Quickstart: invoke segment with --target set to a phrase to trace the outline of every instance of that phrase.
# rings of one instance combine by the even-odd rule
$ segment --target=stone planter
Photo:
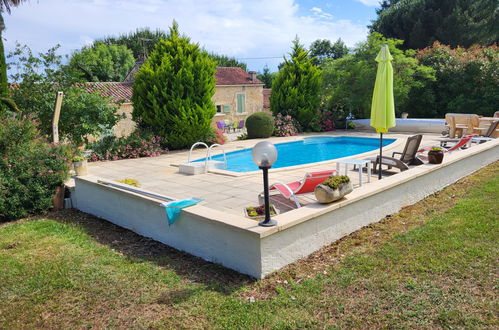
[[[88,171],[87,160],[82,160],[84,161],[73,162],[74,169],[76,173],[77,176],[83,176],[88,174]]]
[[[317,200],[320,203],[329,203],[333,202],[342,198],[353,191],[353,186],[351,181],[349,182],[340,184],[338,189],[333,189],[326,185],[323,184],[317,185],[314,191]]]
[[[428,162],[432,164],[441,164],[443,160],[444,154],[445,153],[441,150],[430,150],[428,153]]]

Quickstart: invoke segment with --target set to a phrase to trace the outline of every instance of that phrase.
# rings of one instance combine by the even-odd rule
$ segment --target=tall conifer
[[[211,131],[211,121],[216,112],[215,107],[211,99],[215,92],[215,63],[200,49],[198,44],[191,43],[189,38],[179,34],[178,24],[174,21],[166,39],[158,42],[148,58],[137,74],[134,82],[132,100],[134,106],[133,119],[143,127],[151,129],[154,133],[165,137],[170,148],[176,149],[188,147],[196,141],[204,140]]]
[[[312,59],[308,57],[308,53],[296,38],[293,42],[293,46],[290,60],[284,59],[284,65],[278,73],[272,84],[272,91],[270,101],[271,105],[271,109],[274,115],[280,113],[284,115],[290,115],[298,121],[304,130],[312,130],[314,118],[317,112],[320,100],[318,92],[321,84],[321,71],[312,63]]]

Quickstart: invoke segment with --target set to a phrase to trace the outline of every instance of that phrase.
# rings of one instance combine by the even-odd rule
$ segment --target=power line
[[[249,60],[266,59],[271,59],[282,58],[282,56],[279,56],[275,57],[259,57],[249,58],[245,58],[235,57],[236,59],[241,60]]]

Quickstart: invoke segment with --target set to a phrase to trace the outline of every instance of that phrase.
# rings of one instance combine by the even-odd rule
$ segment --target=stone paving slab
[[[192,176],[178,173],[178,168],[172,165],[186,162],[190,151],[183,151],[172,152],[157,157],[89,163],[89,174],[113,181],[128,178],[138,180],[142,188],[160,194],[180,199],[184,198],[197,197],[204,199],[204,206],[233,214],[242,215],[244,206],[258,205],[258,195],[263,189],[263,181],[261,173],[236,177],[212,173],[201,174]],[[285,170],[269,173],[269,182],[290,182],[302,179],[307,172],[336,169],[335,163],[306,166],[302,168]],[[337,131],[319,134],[303,134],[299,136],[280,138],[275,137],[267,139],[273,143],[281,143],[295,141],[311,135],[332,136],[351,136],[378,137],[378,134],[366,132],[352,131]],[[229,142],[224,145],[225,152],[233,151],[253,147],[260,139],[238,140]],[[389,151],[389,155],[394,151],[402,151],[407,137],[413,134],[385,134],[384,138],[401,138],[402,142],[395,148]],[[437,139],[441,136],[434,134],[424,134],[422,145],[438,145]],[[192,153],[192,159],[205,157],[206,150],[196,148]],[[358,185],[358,172],[351,169],[348,174],[356,188]],[[316,202],[314,195],[300,196],[300,201],[304,204]],[[377,181],[377,175],[373,173],[371,177],[371,184]],[[393,169],[383,174],[398,173],[399,169]],[[364,184],[368,184],[365,172],[363,176]],[[376,155],[377,151],[373,151],[372,156]]]

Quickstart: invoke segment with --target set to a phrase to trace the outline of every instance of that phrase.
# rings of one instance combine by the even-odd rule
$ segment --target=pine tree
[[[166,40],[159,41],[147,60],[137,74],[134,82],[132,100],[134,106],[133,119],[143,127],[150,129],[153,133],[165,137],[169,148],[176,149],[187,147],[197,141],[204,140],[211,131],[211,121],[216,112],[215,107],[211,99],[215,91],[215,63],[200,48],[198,44],[191,43],[189,38],[179,35],[178,24],[174,21]]]
[[[304,130],[312,130],[314,118],[317,112],[320,98],[318,93],[321,83],[321,72],[312,62],[304,48],[299,42],[297,37],[293,42],[292,52],[290,54],[290,60],[284,58],[284,63],[273,82],[270,101],[271,105],[271,109],[274,115],[280,113],[284,115],[290,115],[297,120]]]

